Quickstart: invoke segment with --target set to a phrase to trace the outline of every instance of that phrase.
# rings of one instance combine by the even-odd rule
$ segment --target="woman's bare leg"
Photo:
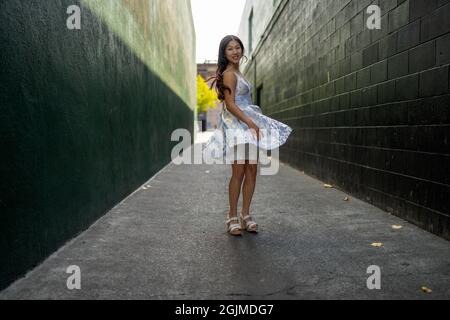
[[[248,163],[249,161],[247,160],[245,165],[244,174],[245,180],[244,178],[243,189],[243,202],[242,215],[245,216],[249,214],[250,210],[250,206],[253,194],[255,189],[257,172],[257,164]]]
[[[237,216],[237,209],[240,192],[245,173],[245,168],[246,164],[239,164],[235,160],[232,165],[232,176],[229,185],[229,195],[230,211],[229,215],[232,217]]]

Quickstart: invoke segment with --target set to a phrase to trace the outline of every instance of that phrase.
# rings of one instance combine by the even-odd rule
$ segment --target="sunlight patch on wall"
[[[140,60],[168,86],[194,111],[196,103],[196,92],[195,33],[189,1],[169,0],[81,0],[84,5],[94,14],[117,36],[131,49]]]

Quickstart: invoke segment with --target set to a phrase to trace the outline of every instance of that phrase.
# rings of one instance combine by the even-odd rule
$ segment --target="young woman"
[[[284,144],[293,129],[285,124],[262,114],[261,107],[252,104],[251,91],[253,87],[240,72],[239,64],[244,54],[244,47],[242,41],[236,36],[228,35],[221,41],[219,49],[218,68],[211,87],[215,84],[219,100],[225,102],[224,108],[218,119],[218,126],[213,135],[208,141],[203,152],[204,156],[224,160],[232,165],[232,175],[229,185],[229,196],[230,210],[228,214],[226,223],[228,232],[233,235],[241,235],[242,228],[249,232],[258,232],[258,225],[250,214],[250,205],[255,188],[257,171],[258,149],[272,150]],[[243,184],[243,207],[239,219],[237,215],[237,208],[242,182]]]

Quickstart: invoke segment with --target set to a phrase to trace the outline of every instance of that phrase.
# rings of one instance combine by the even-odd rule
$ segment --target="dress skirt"
[[[259,159],[259,151],[264,152],[278,148],[284,144],[293,130],[291,127],[275,119],[269,117],[262,114],[260,107],[256,105],[250,105],[242,106],[241,104],[240,108],[246,115],[250,117],[260,130],[261,136],[259,142],[256,138],[256,133],[249,129],[249,127],[225,109],[218,117],[218,126],[211,137],[207,142],[203,150],[203,157],[208,159],[221,160],[228,164],[236,161],[249,160],[256,163]]]

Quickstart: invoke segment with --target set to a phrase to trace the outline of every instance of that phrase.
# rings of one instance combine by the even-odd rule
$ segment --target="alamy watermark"
[[[171,149],[171,160],[175,165],[188,164],[230,164],[236,161],[240,162],[241,155],[246,154],[251,163],[258,163],[266,167],[260,167],[261,175],[274,175],[278,173],[279,167],[279,147],[279,134],[277,130],[273,130],[259,129],[262,136],[258,141],[254,140],[247,151],[244,144],[246,141],[242,133],[245,129],[236,129],[216,130],[216,136],[211,145],[195,144],[191,146],[191,133],[186,129],[181,128],[173,131],[171,137],[171,141],[181,141]],[[233,146],[235,147],[224,150],[223,146]],[[267,150],[270,150],[270,156],[267,156]],[[249,132],[254,131],[250,129]]]
[[[77,30],[81,29],[81,11],[79,6],[75,5],[72,5],[68,7],[66,12],[70,15],[67,19],[66,21],[66,25],[69,30],[72,30],[77,29]]]
[[[367,268],[367,274],[371,274],[368,278],[366,282],[367,288],[370,290],[378,289],[377,290],[381,289],[381,270],[379,266],[375,265],[372,265]]]
[[[79,266],[75,265],[71,265],[66,269],[66,273],[71,274],[67,279],[66,283],[67,289],[72,290],[76,289],[79,290],[81,289],[81,270]]]
[[[377,29],[381,29],[381,8],[377,5],[370,5],[367,9],[367,14],[369,14],[370,15],[367,20],[366,24],[368,29],[370,30]]]

